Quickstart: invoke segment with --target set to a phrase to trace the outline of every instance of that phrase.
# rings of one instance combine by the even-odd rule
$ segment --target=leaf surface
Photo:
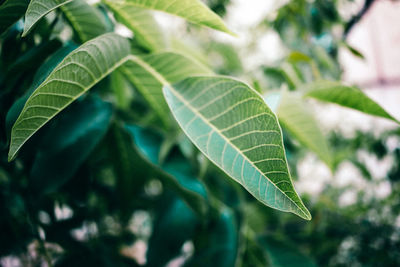
[[[359,89],[355,87],[347,86],[340,84],[342,83],[327,81],[321,81],[311,84],[308,89],[304,96],[314,98],[321,101],[337,104],[346,107],[360,111],[364,113],[388,119],[393,121],[399,124],[399,121],[393,117],[386,111],[377,103],[366,95]]]
[[[84,0],[75,0],[64,5],[61,8],[65,15],[67,19],[70,23],[82,42],[85,42],[103,34],[107,32],[107,25],[103,16],[96,8],[90,5]]]
[[[129,59],[130,48],[128,40],[113,33],[109,33],[101,36],[86,43],[68,55],[53,71],[47,78],[34,92],[29,98],[17,120],[13,126],[11,136],[11,141],[9,153],[9,160],[13,159],[20,148],[31,136],[50,120],[88,90],[119,66]]]
[[[71,0],[32,0],[29,4],[25,15],[25,19],[24,30],[22,35],[23,37],[27,35],[32,28],[39,20],[52,11],[61,6],[67,3],[73,1]]]
[[[164,94],[170,109],[183,130],[191,140],[208,158],[249,191],[253,196],[266,205],[276,209],[294,213],[305,219],[312,219],[310,214],[297,194],[292,183],[284,151],[281,130],[275,115],[268,107],[258,93],[243,83],[229,78],[217,77],[192,77],[174,85],[164,87]]]
[[[147,49],[151,51],[155,51],[165,49],[167,46],[166,39],[162,30],[160,26],[154,18],[152,13],[150,11],[128,3],[123,3],[123,4],[110,0],[104,1],[111,10],[112,10],[118,21],[122,23],[130,29],[134,33],[138,43]]]
[[[200,25],[206,26],[229,34],[234,35],[226,26],[220,17],[212,11],[204,4],[198,0],[119,0],[118,3],[128,3],[140,7],[154,10],[161,11],[175,15],[183,18],[193,23]]]
[[[331,153],[328,144],[319,127],[317,122],[310,111],[305,104],[300,95],[289,92],[283,92],[277,111],[277,115],[282,126],[285,128],[302,144],[318,155],[320,159],[324,161],[328,166],[332,168],[332,162]]]
[[[189,76],[198,75],[204,75],[211,74],[211,71],[199,63],[181,54],[172,52],[162,52],[134,59],[129,61],[120,68],[126,76],[136,87],[150,105],[164,122],[166,122],[166,115],[170,112],[162,94],[162,89],[163,85],[177,82]]]
[[[1,34],[5,31],[22,17],[26,10],[28,6],[29,2],[29,0],[7,0],[2,4],[0,6],[0,34]]]

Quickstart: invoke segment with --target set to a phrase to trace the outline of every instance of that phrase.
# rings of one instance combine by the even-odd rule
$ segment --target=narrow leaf
[[[85,42],[94,38],[107,32],[107,25],[103,16],[96,8],[90,5],[84,0],[75,0],[65,5],[61,6],[63,12],[82,42]]]
[[[0,6],[0,35],[4,32],[11,26],[21,18],[25,12],[28,6],[29,2],[29,0],[7,0],[2,4]]]
[[[127,3],[141,7],[154,10],[161,11],[175,15],[183,18],[192,23],[209,27],[229,34],[234,35],[226,26],[220,17],[212,11],[204,4],[198,0],[177,0],[173,1],[169,0],[119,0],[118,3]]]
[[[45,124],[79,97],[119,66],[129,59],[130,48],[128,40],[115,34],[106,34],[86,43],[68,55],[53,71],[48,77],[35,91],[28,99],[20,115],[12,128],[11,139],[11,143],[9,153],[9,160],[12,160],[25,142]]]
[[[321,101],[333,103],[346,107],[360,111],[364,113],[388,119],[400,124],[400,122],[383,109],[380,105],[366,95],[359,89],[355,87],[347,86],[341,84],[337,82],[325,81],[321,81],[311,84],[308,89],[304,96],[314,98]]]
[[[288,130],[300,143],[314,152],[330,167],[332,168],[332,162],[331,153],[328,144],[319,127],[317,122],[310,111],[302,100],[301,96],[295,93],[287,92],[283,92],[280,103],[277,111],[277,115],[282,126]]]
[[[24,30],[22,35],[23,37],[27,35],[32,28],[39,20],[52,11],[61,6],[67,3],[73,1],[71,0],[32,0],[29,4],[25,15],[25,19]]]
[[[150,51],[155,51],[165,49],[167,46],[166,39],[162,30],[160,26],[154,18],[152,13],[148,10],[144,9],[128,3],[121,4],[114,1],[108,0],[104,2],[107,4],[107,5],[113,12],[117,20],[129,28],[134,33],[138,43]]]
[[[133,83],[150,105],[157,113],[162,120],[166,123],[166,115],[170,112],[162,94],[162,89],[163,85],[177,82],[189,76],[198,75],[204,75],[211,74],[210,70],[193,60],[180,54],[172,52],[164,52],[133,59],[122,66],[121,69],[126,75],[129,80]]]
[[[309,220],[311,216],[294,189],[286,160],[283,144],[281,130],[275,115],[268,107],[257,92],[241,82],[229,78],[215,77],[192,77],[171,86],[164,86],[164,94],[171,110],[176,119],[186,134],[197,147],[213,162],[244,187],[260,201],[266,205],[279,210],[294,213],[303,218]]]

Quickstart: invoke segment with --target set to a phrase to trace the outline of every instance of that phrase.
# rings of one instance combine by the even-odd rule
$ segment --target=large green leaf
[[[60,7],[64,13],[67,19],[70,23],[82,42],[85,42],[94,38],[107,32],[107,25],[103,15],[94,7],[90,5],[84,0],[75,0]]]
[[[346,107],[353,109],[372,115],[377,116],[391,120],[399,124],[399,121],[393,117],[387,112],[377,103],[366,95],[359,89],[355,87],[346,86],[338,82],[324,81],[318,81],[308,86],[305,96],[317,99],[321,101],[333,103]]]
[[[128,3],[140,7],[154,10],[161,11],[175,15],[183,18],[193,23],[205,26],[234,35],[226,26],[220,17],[213,12],[204,4],[199,0],[173,0],[175,1],[167,0],[118,0],[115,2],[122,3]]]
[[[309,220],[311,216],[294,189],[286,160],[281,130],[275,115],[268,107],[262,98],[257,92],[241,82],[229,78],[217,77],[192,77],[173,85],[164,87],[164,93],[171,110],[183,130],[197,147],[213,162],[239,183],[243,185],[253,196],[266,205],[280,210],[294,213],[303,218]]]
[[[84,44],[67,56],[35,91],[28,99],[20,115],[12,128],[11,139],[11,143],[9,153],[9,160],[13,159],[18,151],[25,142],[46,123],[115,69],[129,59],[130,49],[128,40],[110,32]]]
[[[121,69],[126,75],[126,76],[137,88],[150,105],[164,122],[166,121],[166,115],[170,112],[162,94],[162,86],[171,83],[177,82],[192,75],[204,75],[211,74],[211,71],[202,65],[183,55],[172,52],[163,52],[161,53],[153,54],[131,60],[122,66]]]
[[[151,51],[155,51],[167,48],[166,39],[162,30],[155,19],[150,11],[136,6],[128,3],[121,4],[117,2],[110,0],[105,1],[105,2],[113,12],[117,20],[127,26],[131,30],[132,30],[139,44]]]
[[[1,34],[5,31],[22,17],[26,10],[28,6],[29,2],[29,0],[7,0],[2,4],[0,6],[0,34]]]
[[[328,166],[332,168],[332,159],[330,150],[327,142],[319,127],[317,122],[299,94],[288,92],[284,92],[282,95],[279,106],[277,110],[277,115],[282,126],[286,129],[302,144],[317,154]]]
[[[40,19],[53,10],[67,3],[73,1],[71,0],[32,0],[29,4],[25,15],[25,19],[24,30],[22,35],[23,37],[27,35],[32,28]]]

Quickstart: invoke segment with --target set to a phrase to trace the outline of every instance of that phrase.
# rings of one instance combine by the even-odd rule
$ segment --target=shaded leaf
[[[164,86],[164,93],[171,110],[181,127],[194,144],[214,163],[236,181],[245,187],[253,196],[266,205],[280,210],[294,213],[303,218],[310,220],[311,216],[294,189],[291,179],[284,150],[281,130],[275,115],[268,107],[258,93],[246,85],[236,80],[220,77],[192,77],[171,86]]]
[[[198,0],[177,0],[173,1],[167,0],[120,0],[119,2],[123,3],[127,3],[138,6],[144,8],[151,9],[168,13],[181,17],[195,24],[206,26],[214,29],[234,35],[226,26],[220,17],[210,10],[205,4]]]
[[[18,151],[27,140],[45,124],[79,97],[89,90],[93,86],[126,61],[129,57],[130,49],[128,40],[112,33],[101,36],[91,41],[86,43],[68,55],[53,71],[28,99],[20,115],[12,128],[11,143],[9,153],[9,160],[13,159]]]
[[[90,5],[84,0],[75,0],[64,5],[60,7],[68,20],[79,37],[80,41],[85,42],[94,38],[107,32],[107,25],[105,21],[104,16],[94,7]]]
[[[161,28],[156,21],[150,11],[128,3],[121,3],[113,1],[107,0],[105,2],[113,12],[117,20],[128,27],[134,33],[138,43],[150,51],[155,51],[165,49],[167,46],[166,39],[163,32]]]
[[[383,109],[380,105],[370,98],[359,89],[355,87],[346,86],[338,82],[324,81],[318,81],[308,86],[306,92],[304,96],[314,98],[321,101],[333,103],[346,107],[360,111],[364,113],[388,119],[393,121],[399,124],[399,121],[393,117]]]
[[[28,6],[29,2],[29,0],[8,0],[1,4],[0,7],[0,35],[4,32],[11,26],[21,18],[25,12]]]
[[[74,1],[72,0],[32,0],[29,4],[25,15],[25,19],[24,30],[22,35],[23,37],[27,35],[32,28],[39,20],[52,11],[57,8],[69,2]]]

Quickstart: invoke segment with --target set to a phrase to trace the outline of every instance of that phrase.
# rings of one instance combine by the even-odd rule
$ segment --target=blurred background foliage
[[[332,173],[349,163],[367,185],[360,191],[357,186],[336,187],[329,180],[318,195],[303,193],[302,197],[314,218],[308,223],[295,216],[265,207],[206,159],[177,128],[163,129],[136,89],[131,86],[120,72],[115,72],[93,88],[92,94],[76,102],[29,141],[17,160],[7,163],[7,153],[11,126],[28,95],[66,55],[81,43],[59,11],[51,13],[24,38],[20,38],[23,28],[23,9],[16,18],[16,23],[2,33],[0,61],[0,149],[0,264],[6,266],[241,266],[400,266],[400,165],[399,130],[385,131],[377,135],[360,131],[349,137],[336,130],[324,133],[333,156]],[[243,78],[263,93],[293,91],[320,79],[341,80],[341,69],[338,59],[338,48],[343,47],[362,59],[362,54],[346,43],[346,36],[374,1],[367,1],[353,14],[345,18],[338,11],[353,1],[297,0],[279,5],[256,26],[254,39],[269,30],[279,35],[284,52],[274,63],[262,64],[254,71],[243,64],[243,55],[229,43],[219,41],[211,32],[190,24],[184,30],[184,36],[193,46],[171,38],[171,47],[199,60],[218,73]],[[294,179],[301,170],[301,162],[312,153],[284,127],[286,152]],[[390,163],[385,177],[377,181],[364,155]],[[230,0],[206,0],[206,4],[221,16],[228,15]],[[380,199],[367,190],[379,186],[383,179],[390,185],[390,194]],[[343,205],[341,200],[347,192],[356,192],[356,198],[351,204]],[[132,38],[132,47],[142,54],[149,51]],[[95,6],[109,21],[114,20],[101,3]],[[73,37],[64,39],[65,31]],[[252,44],[250,39],[247,49],[252,50]],[[314,158],[314,164],[323,164]]]

